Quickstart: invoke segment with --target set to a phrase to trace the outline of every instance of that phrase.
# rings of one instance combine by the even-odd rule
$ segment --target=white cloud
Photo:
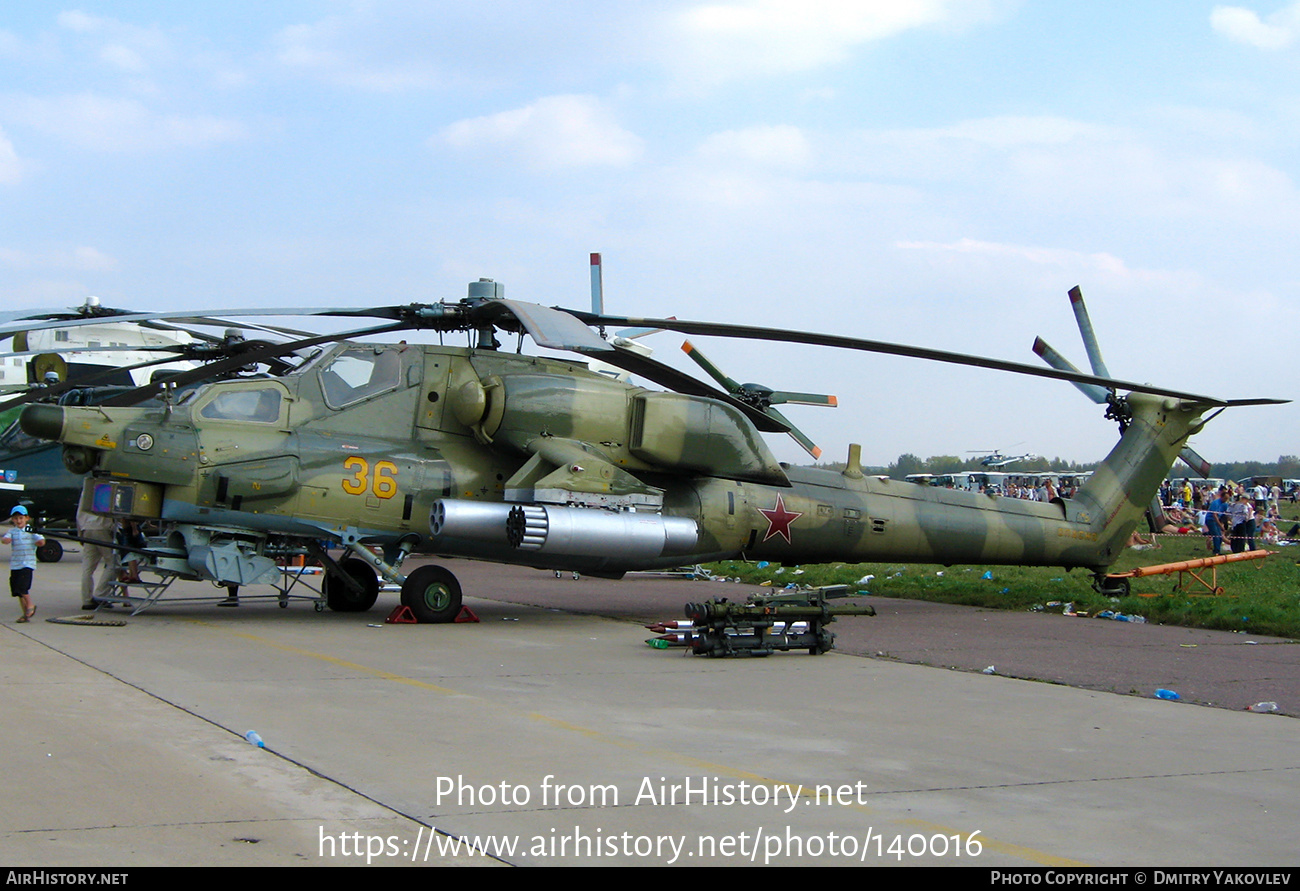
[[[238,121],[203,115],[159,115],[137,100],[109,98],[92,94],[49,98],[11,96],[0,99],[0,107],[11,120],[96,151],[147,151],[241,140],[247,136],[246,128]]]
[[[104,253],[96,248],[88,246],[77,246],[70,248],[61,248],[38,252],[33,252],[7,248],[0,248],[0,265],[18,269],[37,269],[41,268],[97,272],[113,271],[118,268],[118,261],[113,257]]]
[[[99,55],[102,60],[120,69],[131,72],[140,72],[146,70],[147,66],[140,54],[128,47],[118,44],[112,44],[102,48]]]
[[[332,66],[339,63],[340,59],[338,54],[325,48],[335,29],[327,23],[319,23],[314,25],[296,25],[285,28],[277,38],[280,47],[278,55],[279,60],[286,65],[304,67],[315,67]]]
[[[854,48],[866,43],[886,39],[916,28],[969,21],[988,16],[990,3],[954,0],[744,0],[740,2],[702,4],[680,13],[675,23],[680,42],[676,62],[684,78],[694,81],[720,82],[756,75],[777,75],[809,70],[843,61]]]
[[[61,12],[56,19],[60,26],[72,31],[80,33],[91,33],[102,29],[109,20],[76,10]]]
[[[639,137],[619,126],[611,112],[594,97],[578,95],[556,95],[542,98],[522,108],[459,121],[444,128],[435,140],[457,148],[505,152],[536,168],[557,168],[595,166],[626,166],[638,159],[642,152],[642,142]]]
[[[1264,21],[1254,10],[1232,6],[1218,6],[1212,11],[1210,19],[1213,28],[1233,41],[1268,50],[1282,50],[1293,44],[1300,33],[1300,2],[1294,2],[1270,15]]]
[[[710,135],[698,148],[700,156],[710,161],[728,164],[742,164],[773,168],[798,168],[807,164],[812,154],[810,143],[799,128],[788,125],[772,125],[725,131]]]
[[[22,178],[23,166],[11,141],[0,130],[0,185],[8,185],[16,183]]]
[[[94,53],[100,60],[130,73],[138,73],[149,69],[152,63],[167,63],[175,58],[170,39],[157,27],[146,28],[109,18],[91,15],[80,11],[65,11],[57,17],[59,27],[88,39],[107,41]]]
[[[997,116],[960,122],[949,127],[929,131],[933,136],[967,140],[989,147],[1002,149],[1030,145],[1062,145],[1081,139],[1110,139],[1117,133],[1112,129],[1064,118],[1049,116]]]
[[[315,74],[339,85],[379,92],[392,92],[412,88],[425,88],[443,86],[446,80],[437,67],[419,57],[409,57],[400,61],[388,60],[376,61],[358,56],[358,52],[364,53],[360,47],[348,52],[340,48],[350,44],[344,38],[357,23],[348,23],[338,17],[331,17],[314,24],[295,25],[285,28],[278,36],[278,60],[286,66]]]
[[[17,57],[24,51],[24,43],[14,33],[0,29],[0,56],[7,57]]]
[[[34,37],[22,36],[6,30],[0,30],[0,58],[10,59],[22,65],[35,67],[60,64],[63,60],[55,41],[50,35],[44,34]]]
[[[1187,127],[1144,130],[1099,125],[1060,117],[997,117],[961,121],[946,127],[863,131],[843,139],[815,139],[820,155],[820,175],[886,182],[902,182],[937,191],[938,200],[949,202],[982,201],[963,210],[988,217],[987,207],[1005,206],[1009,211],[1043,220],[1077,221],[1096,214],[1109,215],[1119,225],[1137,225],[1140,220],[1169,219],[1188,229],[1213,220],[1253,226],[1281,225],[1291,229],[1290,219],[1300,206],[1300,194],[1287,171],[1255,156],[1235,135],[1223,135],[1218,146],[1183,137]]]
[[[1171,274],[1161,271],[1131,269],[1122,259],[1106,252],[1088,253],[1073,250],[991,242],[968,238],[963,238],[953,242],[945,243],[921,241],[902,241],[894,243],[896,248],[942,254],[956,254],[986,257],[1021,262],[1036,266],[1048,266],[1074,274],[1094,274],[1127,281],[1156,282],[1171,282]]]

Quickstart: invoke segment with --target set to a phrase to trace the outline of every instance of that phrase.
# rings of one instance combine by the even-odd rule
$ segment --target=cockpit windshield
[[[275,386],[255,389],[239,389],[220,392],[198,411],[201,417],[214,420],[228,420],[273,423],[279,420],[281,401],[281,393]]]
[[[338,409],[396,388],[400,384],[401,372],[401,355],[395,350],[371,347],[367,348],[357,347],[347,349],[337,354],[320,369],[319,376],[325,400],[329,407]]]

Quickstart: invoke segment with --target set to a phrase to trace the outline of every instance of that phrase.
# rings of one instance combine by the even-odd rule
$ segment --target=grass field
[[[1188,575],[1178,591],[1178,574],[1132,579],[1130,596],[1114,599],[1095,593],[1087,571],[1005,566],[942,566],[897,563],[827,564],[797,567],[729,561],[710,565],[714,574],[739,578],[746,583],[782,587],[789,583],[812,586],[843,584],[875,595],[1019,610],[1041,608],[1059,611],[1072,602],[1074,611],[1094,615],[1105,610],[1144,617],[1147,622],[1189,626],[1300,639],[1300,546],[1266,546],[1274,555],[1262,560],[1218,566],[1217,583],[1226,593],[1215,596]],[[1138,567],[1210,557],[1205,537],[1199,535],[1158,537],[1159,549],[1125,552],[1110,571],[1121,572]],[[1283,504],[1283,532],[1300,518],[1300,509]],[[1212,569],[1197,570],[1206,583],[1212,583]],[[875,577],[865,584],[857,583],[869,574]]]

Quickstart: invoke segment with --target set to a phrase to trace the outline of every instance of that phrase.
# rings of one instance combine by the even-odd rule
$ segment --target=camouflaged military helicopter
[[[174,374],[252,347],[242,331],[228,330],[216,336],[193,327],[146,320],[128,323],[114,321],[123,312],[102,306],[96,297],[89,297],[82,306],[35,315],[16,313],[6,314],[34,324],[1,334],[0,340],[12,338],[12,351],[0,356],[4,364],[0,392],[9,397],[0,403],[0,466],[6,487],[0,487],[0,516],[7,516],[11,508],[20,503],[32,513],[33,522],[48,530],[73,528],[83,484],[82,475],[68,472],[61,459],[59,444],[32,437],[16,423],[23,404],[33,400],[69,405],[93,404],[130,390],[154,376]],[[37,551],[38,561],[55,563],[64,555],[61,540],[51,535]],[[245,323],[244,329],[301,337],[307,332]],[[42,327],[44,323],[77,320],[76,329]],[[195,323],[217,322],[199,317]]]
[[[1089,570],[1101,585],[1167,471],[1209,410],[1278,400],[1223,400],[1089,374],[841,336],[671,319],[635,319],[508,301],[498,283],[482,279],[458,302],[369,309],[309,311],[315,315],[380,317],[383,323],[348,335],[322,335],[256,348],[206,366],[207,376],[324,345],[312,359],[282,373],[217,380],[178,398],[167,385],[150,385],[90,407],[29,404],[20,417],[25,432],[62,443],[64,463],[86,477],[83,503],[98,512],[143,523],[148,542],[138,553],[145,568],[163,575],[235,585],[281,582],[284,556],[309,553],[325,562],[324,599],[337,612],[365,611],[376,602],[380,576],[401,586],[401,600],[421,622],[451,622],[461,610],[461,586],[449,570],[433,563],[403,574],[403,559],[415,552],[617,577],[627,572],[740,557],[794,563],[873,561],[1046,565]],[[703,360],[720,389],[602,337],[606,325],[631,325],[701,335],[781,341],[907,356],[1061,379],[1098,389],[1121,430],[1120,441],[1077,495],[1042,503],[919,486],[863,474],[860,446],[851,444],[843,471],[786,466],[776,460],[760,434],[785,433],[812,445],[773,405],[789,402],[833,403],[832,398],[737,383]],[[611,365],[667,388],[664,392],[589,370],[583,362],[503,351],[495,335],[505,332]],[[416,329],[468,332],[471,346],[359,342],[371,334]],[[334,561],[321,542],[342,546],[348,556]]]

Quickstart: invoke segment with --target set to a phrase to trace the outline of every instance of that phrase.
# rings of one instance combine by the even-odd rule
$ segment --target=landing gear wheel
[[[1126,578],[1113,578],[1103,577],[1096,580],[1094,587],[1101,595],[1116,598],[1127,597],[1130,593],[1130,580]]]
[[[364,612],[370,609],[377,600],[379,589],[379,582],[375,573],[367,563],[357,558],[348,558],[339,563],[341,570],[345,572],[362,587],[363,591],[359,593],[353,590],[341,579],[337,579],[331,574],[327,574],[323,582],[323,593],[330,609],[337,612]]]
[[[401,602],[410,609],[419,623],[451,623],[461,611],[462,593],[458,580],[452,573],[440,566],[426,565],[415,569],[407,578],[401,592]]]
[[[64,549],[62,545],[59,541],[52,539],[47,539],[45,544],[40,546],[36,550],[36,557],[39,562],[48,563],[55,563],[60,561],[64,553]]]

